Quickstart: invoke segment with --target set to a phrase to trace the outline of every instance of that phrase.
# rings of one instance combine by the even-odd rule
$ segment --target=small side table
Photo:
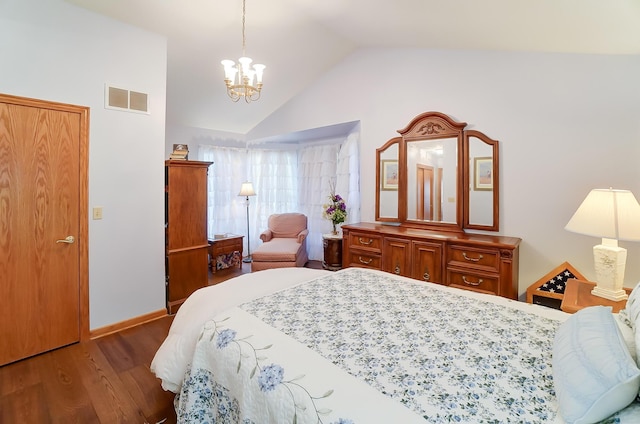
[[[242,268],[243,237],[238,235],[226,234],[224,237],[211,239],[208,240],[209,248],[209,257],[210,261],[209,264],[213,274],[217,271],[216,260],[219,255],[223,255],[230,254],[238,250],[240,259],[238,266]]]
[[[561,310],[570,313],[574,313],[584,308],[592,306],[612,306],[612,313],[617,313],[626,306],[626,300],[618,301],[614,301],[597,296],[591,294],[591,290],[595,287],[596,283],[574,279],[567,280],[563,299],[561,305]],[[624,288],[629,294],[632,289]]]
[[[323,267],[325,269],[333,271],[340,270],[342,267],[342,235],[324,234],[323,239],[324,254]]]

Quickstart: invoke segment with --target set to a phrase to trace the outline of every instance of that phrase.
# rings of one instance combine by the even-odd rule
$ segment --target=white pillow
[[[635,286],[630,294],[626,304],[626,307],[623,314],[626,314],[634,333],[635,346],[640,346],[640,283]],[[640,367],[640,358],[636,354],[636,364]]]
[[[634,331],[628,316],[628,312],[624,309],[616,313],[613,314],[615,321],[626,345],[629,352],[633,360],[638,364],[636,344]]]
[[[606,418],[630,404],[637,397],[640,386],[640,371],[631,356],[615,321],[610,307],[596,306],[580,310],[567,319],[558,329],[554,340],[552,362],[553,378],[560,412],[566,422],[579,424],[596,422]]]
[[[626,307],[626,311],[629,319],[634,330],[638,329],[640,326],[640,283],[634,287],[627,300]]]

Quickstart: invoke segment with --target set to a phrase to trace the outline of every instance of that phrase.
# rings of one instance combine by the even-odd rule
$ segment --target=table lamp
[[[238,196],[246,196],[246,207],[247,229],[247,248],[248,254],[243,260],[244,263],[248,263],[252,262],[252,258],[250,248],[249,220],[249,196],[255,196],[256,194],[254,190],[253,186],[251,182],[243,182]]]
[[[611,189],[595,189],[590,192],[569,221],[565,229],[572,232],[602,238],[602,243],[593,247],[596,278],[596,287],[591,291],[593,295],[616,301],[627,299],[627,295],[623,287],[627,250],[618,246],[618,240],[629,241],[640,241],[640,206],[633,194],[627,190],[619,190]]]

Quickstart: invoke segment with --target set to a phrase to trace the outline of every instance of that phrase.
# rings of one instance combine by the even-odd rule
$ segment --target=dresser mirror
[[[407,221],[438,222],[453,224],[457,224],[458,184],[457,168],[458,142],[457,138],[448,138],[432,140],[414,140],[406,143],[406,161],[407,183],[406,197],[407,203]]]
[[[378,206],[376,209],[376,221],[385,222],[398,222],[398,210],[399,162],[399,143],[402,139],[399,137],[395,137],[376,150],[376,157],[377,167],[376,178],[378,190],[376,192],[376,203]]]
[[[475,130],[464,130],[466,123],[456,121],[444,114],[437,112],[426,112],[414,118],[404,129],[398,130],[401,136],[393,138],[376,151],[377,169],[376,220],[383,222],[396,222],[409,227],[453,231],[462,231],[467,228],[489,231],[498,231],[499,192],[498,165],[498,142]]]
[[[465,135],[465,161],[467,168],[465,184],[466,189],[464,203],[465,207],[463,227],[467,229],[476,229],[488,231],[498,231],[499,213],[499,158],[498,141],[491,139],[482,133],[474,130],[466,130]]]

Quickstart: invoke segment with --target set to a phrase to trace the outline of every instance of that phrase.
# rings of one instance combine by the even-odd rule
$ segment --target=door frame
[[[78,239],[79,269],[79,327],[80,342],[90,340],[89,296],[88,229],[88,161],[89,139],[89,107],[9,95],[0,93],[0,102],[23,106],[76,113],[80,116],[79,141],[79,150],[78,154],[79,166],[79,227]]]

